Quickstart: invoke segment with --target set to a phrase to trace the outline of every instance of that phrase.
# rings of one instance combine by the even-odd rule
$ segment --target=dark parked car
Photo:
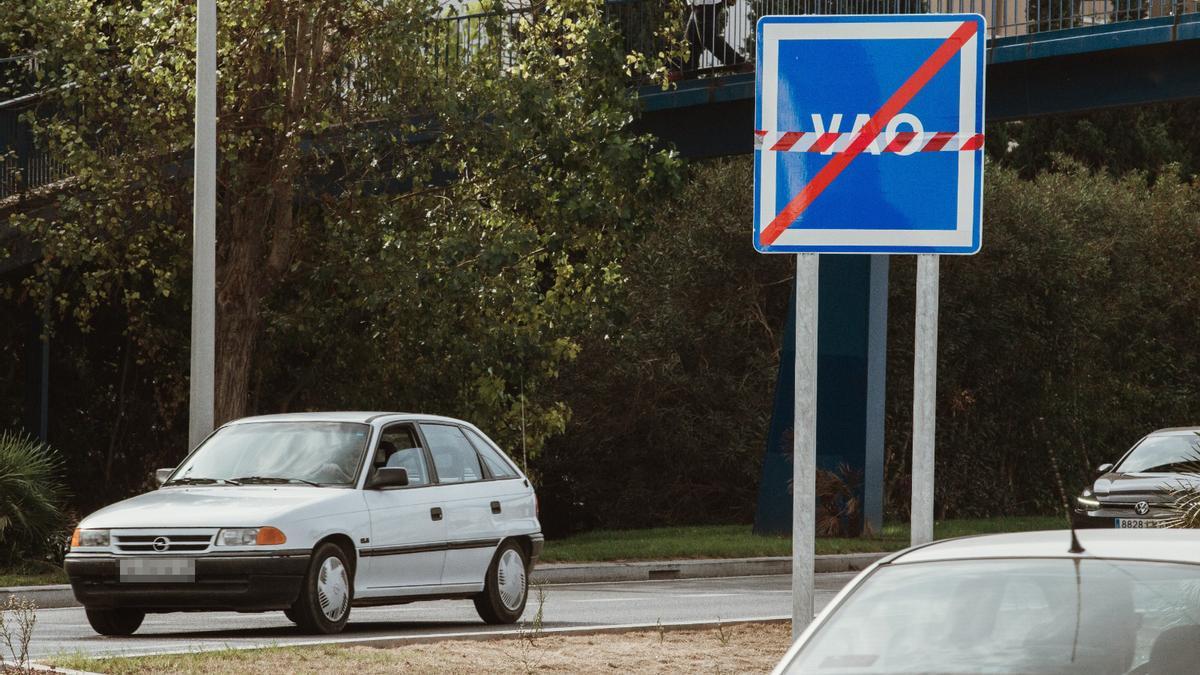
[[[1200,490],[1200,427],[1160,429],[1142,438],[1114,465],[1106,464],[1098,468],[1100,474],[1092,485],[1075,498],[1073,516],[1077,527],[1092,528],[1146,528],[1165,527],[1179,524],[1179,511],[1174,508],[1179,490]]]

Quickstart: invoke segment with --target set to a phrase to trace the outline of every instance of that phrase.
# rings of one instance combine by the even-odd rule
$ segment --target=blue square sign
[[[977,14],[870,16],[768,16],[758,20],[755,146],[754,246],[763,253],[905,253],[974,254],[980,249],[983,154],[985,19]]]

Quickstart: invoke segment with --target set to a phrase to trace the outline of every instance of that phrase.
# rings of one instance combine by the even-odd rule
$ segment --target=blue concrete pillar
[[[886,356],[887,292],[888,256],[846,255],[821,256],[819,302],[817,410],[817,468],[836,473],[844,479],[856,478],[857,495],[867,525],[876,531],[882,526],[883,450],[883,426]],[[791,531],[791,508],[794,330],[795,306],[789,312],[765,454],[754,529],[758,533],[785,533]],[[848,523],[850,531],[857,531],[863,523]]]

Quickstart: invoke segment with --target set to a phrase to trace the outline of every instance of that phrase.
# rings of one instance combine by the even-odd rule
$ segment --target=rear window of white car
[[[463,428],[466,434],[479,453],[493,477],[498,478],[518,478],[518,473],[501,455],[495,448],[478,434],[469,428]]]

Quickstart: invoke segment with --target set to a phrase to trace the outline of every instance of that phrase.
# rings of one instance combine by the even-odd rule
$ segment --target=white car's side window
[[[375,454],[374,464],[375,468],[388,467],[406,468],[410,487],[428,485],[430,480],[425,458],[413,429],[406,425],[390,427],[384,430]]]
[[[421,427],[429,446],[440,483],[452,483],[479,481],[484,475],[477,453],[460,430],[454,426],[439,424],[422,424]]]
[[[491,475],[496,478],[514,478],[519,475],[509,462],[505,460],[495,448],[471,429],[463,428],[466,434],[486,464]]]

